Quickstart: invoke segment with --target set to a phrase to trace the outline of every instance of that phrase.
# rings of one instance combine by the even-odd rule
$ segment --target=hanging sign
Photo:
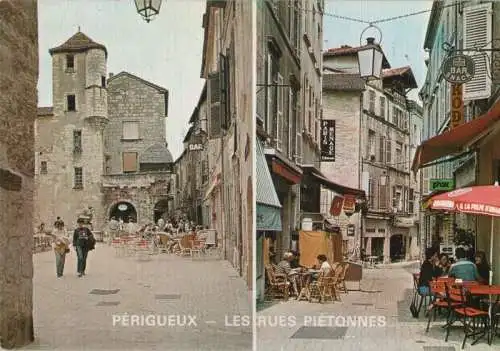
[[[332,201],[331,205],[330,212],[331,215],[336,217],[340,215],[342,210],[344,199],[343,197],[339,196],[335,196]]]
[[[349,224],[347,227],[347,236],[355,236],[355,226],[353,224]]]
[[[354,196],[352,195],[345,195],[344,198],[343,209],[346,215],[350,216],[351,215],[355,212],[355,208],[356,200]]]
[[[451,84],[451,113],[450,130],[464,123],[464,116],[463,93],[463,84]]]
[[[321,120],[321,161],[328,162],[335,162],[335,120]]]
[[[442,68],[442,72],[445,80],[451,83],[462,84],[471,81],[474,77],[475,71],[475,67],[473,59],[469,56],[463,55],[461,54],[450,57],[443,63]]]

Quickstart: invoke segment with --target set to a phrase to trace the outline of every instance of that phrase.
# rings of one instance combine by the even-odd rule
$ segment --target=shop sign
[[[341,213],[343,205],[344,199],[343,197],[339,196],[335,196],[332,201],[330,210],[330,214],[335,217],[339,216]]]
[[[355,236],[355,226],[353,224],[349,224],[347,227],[347,236]]]
[[[453,190],[455,186],[454,181],[454,179],[430,179],[429,185],[431,191],[446,191]]]
[[[328,162],[335,162],[335,120],[321,120],[321,161]]]
[[[344,198],[343,209],[346,215],[350,216],[351,215],[355,212],[355,208],[356,200],[354,196],[352,195],[345,195]]]
[[[473,79],[475,72],[475,67],[473,59],[469,56],[464,55],[460,54],[461,55],[456,55],[449,58],[443,63],[442,70],[443,75],[445,80],[451,83],[458,84],[462,84],[470,81]]]
[[[452,129],[464,123],[464,115],[463,92],[463,85],[459,84],[451,84],[451,120],[450,124]]]
[[[395,216],[393,225],[396,227],[404,228],[408,228],[413,227],[415,223],[413,218],[405,217],[396,217]]]
[[[301,175],[292,170],[291,170],[286,166],[279,162],[273,159],[272,164],[272,169],[273,173],[279,175],[294,184],[296,184],[300,183],[301,179]]]
[[[203,145],[201,144],[190,144],[189,147],[189,151],[199,151],[203,150]]]

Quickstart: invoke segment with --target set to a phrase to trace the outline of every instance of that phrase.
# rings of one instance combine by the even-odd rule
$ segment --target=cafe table
[[[310,291],[309,287],[312,279],[312,276],[320,272],[319,270],[309,269],[307,271],[303,271],[298,273],[300,277],[301,281],[301,290],[297,298],[298,301],[305,299],[308,301],[310,300]]]
[[[489,306],[488,310],[489,322],[489,327],[487,333],[487,340],[489,345],[491,345],[493,337],[493,305],[497,303],[500,297],[500,285],[484,285],[478,284],[476,285],[471,285],[467,287],[467,289],[471,295],[480,296],[489,296],[489,302],[488,300]],[[481,335],[471,344],[474,344],[481,339],[485,335]],[[492,296],[497,296],[496,300],[493,304]]]

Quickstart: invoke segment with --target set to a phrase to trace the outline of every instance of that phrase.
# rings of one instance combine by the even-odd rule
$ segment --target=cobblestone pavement
[[[351,291],[347,294],[341,294],[341,302],[320,304],[294,300],[272,304],[257,313],[257,349],[269,351],[321,351],[331,350],[340,351],[371,351],[375,350],[392,351],[408,350],[423,351],[445,351],[460,350],[463,337],[462,329],[451,330],[448,344],[444,342],[445,332],[441,327],[444,323],[439,319],[432,323],[429,333],[425,333],[427,320],[421,315],[419,319],[412,318],[409,308],[412,289],[412,280],[410,272],[418,270],[418,263],[407,266],[399,264],[376,269],[364,269],[361,291]],[[385,319],[385,325],[372,320],[374,327],[366,327],[366,318],[355,328],[350,324],[345,328],[341,327],[345,318],[351,318],[351,322],[357,316],[372,316]],[[490,348],[484,340],[471,347],[469,341],[464,350],[500,350],[500,336]],[[283,318],[293,316],[291,321],[282,321],[282,327],[277,326],[279,316]],[[330,322],[327,316],[339,317]],[[350,287],[357,289],[357,282]]]
[[[235,315],[249,315],[251,311],[251,297],[243,281],[226,261],[210,259],[203,260],[180,257],[170,254],[154,255],[150,261],[143,261],[130,257],[116,257],[112,248],[102,244],[89,254],[86,277],[80,278],[76,276],[76,253],[72,250],[67,257],[64,278],[56,278],[54,253],[47,252],[34,255],[35,276],[34,281],[34,299],[35,343],[23,350],[252,350],[252,327],[226,326],[225,317]],[[135,322],[144,326],[130,326],[131,321],[122,318],[125,312],[129,315],[160,316],[159,319]],[[176,326],[146,326],[150,323],[164,323],[166,316],[181,316],[165,322]],[[106,295],[90,294],[93,289],[108,290]],[[196,318],[196,327],[190,320],[189,315]],[[120,290],[112,294],[114,289]]]

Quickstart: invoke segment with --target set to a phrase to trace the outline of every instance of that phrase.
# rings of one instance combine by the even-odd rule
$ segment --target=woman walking
[[[66,232],[64,226],[64,222],[63,224],[61,220],[55,227],[51,234],[54,240],[53,244],[56,260],[56,273],[58,278],[62,277],[64,272],[65,258],[66,254],[69,253],[69,241],[66,236]]]

